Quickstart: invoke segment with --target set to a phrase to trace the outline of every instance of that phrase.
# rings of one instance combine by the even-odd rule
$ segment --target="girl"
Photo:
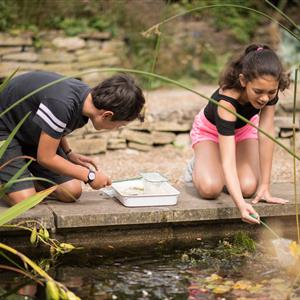
[[[191,134],[192,144],[195,156],[192,177],[193,182],[201,197],[211,199],[217,198],[225,185],[233,200],[240,211],[242,220],[249,223],[259,223],[259,216],[250,204],[246,203],[244,198],[251,197],[256,191],[256,195],[252,203],[257,203],[261,200],[271,203],[278,203],[285,204],[287,200],[273,197],[269,192],[273,150],[274,143],[264,135],[223,108],[209,102],[195,118]],[[289,78],[284,72],[281,62],[275,52],[267,46],[254,44],[247,47],[243,54],[236,60],[230,63],[220,80],[219,87],[211,97],[232,111],[237,112],[274,137],[274,123],[275,105],[278,100],[278,92],[286,89],[289,84]]]

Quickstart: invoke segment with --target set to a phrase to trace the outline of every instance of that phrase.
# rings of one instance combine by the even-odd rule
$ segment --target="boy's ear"
[[[243,74],[239,74],[239,79],[240,83],[243,88],[246,87],[246,83],[247,83],[245,76]]]
[[[111,111],[105,111],[102,115],[102,116],[104,119],[111,118],[113,118],[111,117],[115,114]]]

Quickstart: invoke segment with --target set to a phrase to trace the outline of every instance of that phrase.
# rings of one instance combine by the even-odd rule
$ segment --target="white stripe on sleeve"
[[[39,106],[39,110],[40,109],[55,123],[59,126],[63,128],[67,127],[66,126],[66,123],[65,123],[60,120],[52,113],[48,107],[46,107],[42,102]]]
[[[52,121],[46,114],[39,109],[36,114],[41,118],[54,130],[60,133],[64,131],[64,128],[59,127],[54,123]]]

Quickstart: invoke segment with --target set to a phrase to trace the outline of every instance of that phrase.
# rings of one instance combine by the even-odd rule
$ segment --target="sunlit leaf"
[[[53,192],[57,187],[58,186],[54,186],[47,189],[37,193],[33,195],[21,202],[8,209],[2,213],[0,215],[0,226],[1,226],[8,222],[17,217],[28,210],[36,205]]]
[[[211,276],[205,278],[205,281],[207,282],[211,282],[220,281],[224,279],[220,276],[216,274],[212,274]]]
[[[290,251],[293,256],[297,258],[300,258],[300,245],[294,241],[292,241],[289,246]]]
[[[233,286],[233,289],[237,289],[246,290],[250,289],[252,286],[251,287],[251,282],[247,280],[241,280],[237,281]]]
[[[218,286],[212,290],[213,292],[214,293],[219,294],[223,294],[229,292],[231,289],[231,287],[227,285],[220,285]]]

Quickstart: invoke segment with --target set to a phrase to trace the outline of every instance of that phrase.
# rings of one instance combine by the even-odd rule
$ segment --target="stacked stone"
[[[96,84],[106,76],[101,73],[93,72],[97,68],[110,67],[122,65],[122,55],[124,46],[124,42],[116,39],[112,39],[111,34],[107,32],[97,32],[89,34],[83,34],[77,37],[66,37],[58,32],[49,32],[40,34],[41,49],[35,49],[36,40],[32,35],[14,36],[4,33],[0,33],[0,79],[9,75],[18,68],[19,70],[18,74],[29,71],[36,70],[43,70],[56,72],[61,74],[74,76],[79,73],[85,71],[90,73],[76,76],[92,86]]]

